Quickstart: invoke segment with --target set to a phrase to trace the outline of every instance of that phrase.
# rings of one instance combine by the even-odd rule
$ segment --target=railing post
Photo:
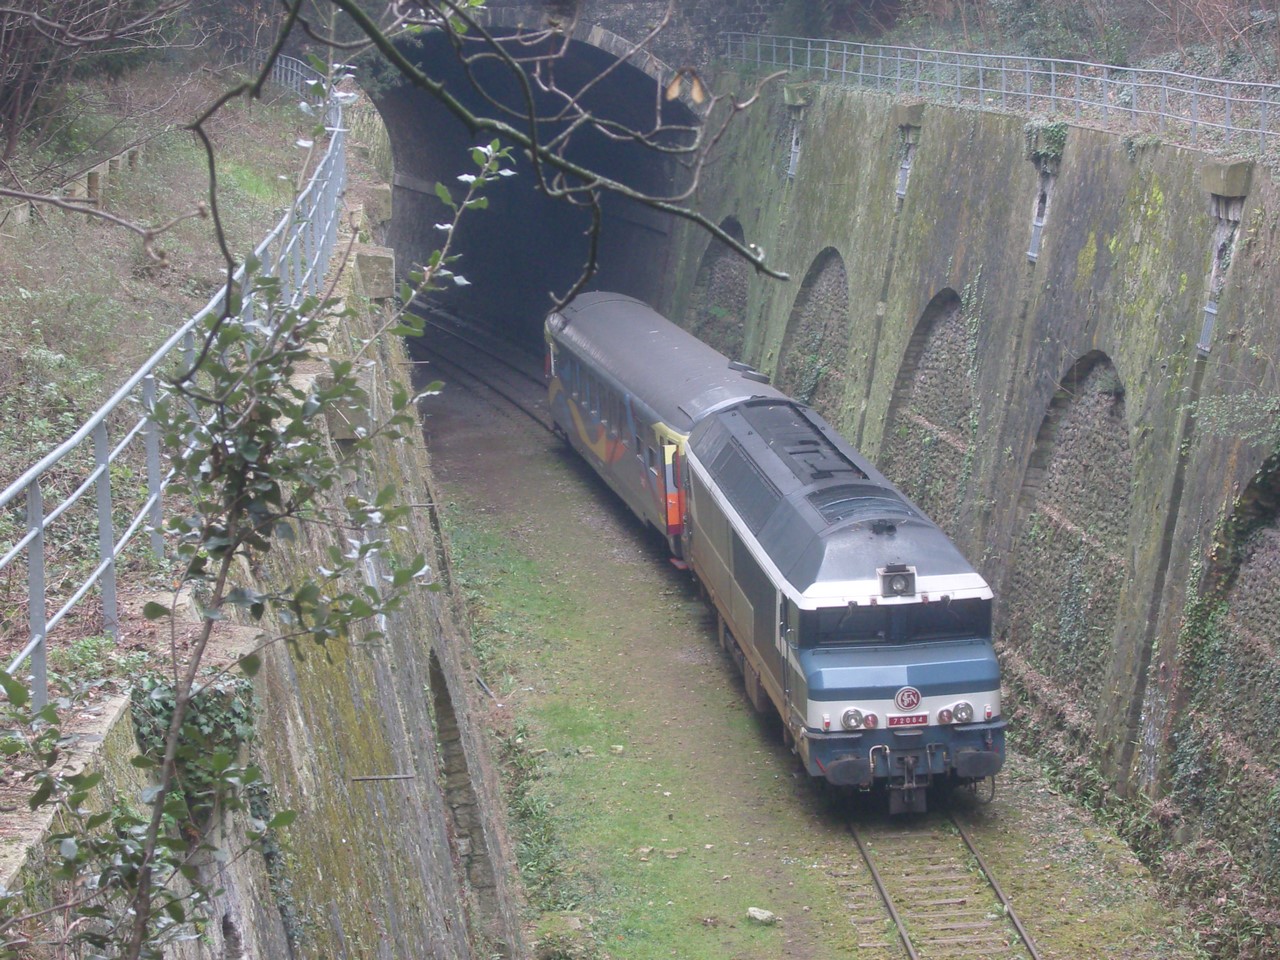
[[[302,284],[304,273],[302,242],[301,236],[305,225],[295,224],[295,230],[293,240],[290,246],[291,278],[291,285],[289,303],[294,306],[306,294]]]
[[[314,265],[316,261],[315,228],[315,218],[316,214],[315,205],[316,198],[313,191],[310,203],[312,208],[307,212],[307,218],[300,226],[300,256],[302,260],[302,276],[305,280],[301,292],[303,296],[312,295],[318,293],[319,281]]]
[[[33,709],[37,711],[43,708],[48,702],[46,639],[44,520],[40,481],[36,478],[27,489],[27,532],[35,534],[27,553],[29,626],[31,637],[38,641],[30,656],[30,668],[32,680],[31,699]]]
[[[182,346],[184,362],[184,372],[188,372],[194,377],[194,368],[196,361],[196,351],[195,330],[189,330],[183,337]],[[198,418],[198,411],[194,399],[188,395],[185,400],[193,421]]]
[[[164,542],[161,529],[163,522],[163,483],[161,473],[159,424],[154,419],[157,395],[157,389],[154,375],[148,375],[143,382],[143,405],[147,418],[144,434],[144,444],[146,464],[148,497],[152,500],[148,515],[149,539],[152,552],[158,560],[164,558]]]
[[[99,472],[95,485],[97,508],[99,559],[105,565],[100,582],[100,586],[104,627],[107,633],[118,640],[119,622],[116,587],[116,570],[110,470],[110,448],[105,421],[101,421],[93,430],[93,440],[95,467]]]
[[[1193,82],[1191,94],[1191,137],[1193,145],[1197,142],[1198,130],[1198,80]]]

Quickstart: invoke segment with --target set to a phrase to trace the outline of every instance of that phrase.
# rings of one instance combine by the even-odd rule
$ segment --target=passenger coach
[[[678,564],[691,568],[716,605],[721,641],[739,664],[753,705],[778,710],[787,738],[811,774],[844,786],[889,786],[891,811],[925,809],[925,787],[936,781],[973,782],[998,773],[1005,758],[999,675],[990,637],[992,591],[938,528],[810,409],[769,386],[762,375],[723,356],[638,301],[615,293],[582,294],[547,319],[549,398],[554,419],[567,438],[640,518],[663,533]]]

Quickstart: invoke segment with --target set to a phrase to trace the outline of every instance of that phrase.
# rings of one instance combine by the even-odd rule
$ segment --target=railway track
[[[954,813],[934,813],[918,819],[895,819],[847,825],[870,877],[872,892],[867,890],[868,879],[860,874],[837,878],[850,896],[851,920],[857,932],[859,960],[1004,960],[1040,960],[1039,951],[959,819]]]
[[[846,823],[865,866],[834,878],[845,892],[861,960],[1041,960],[1038,950],[956,814],[937,811],[921,818],[879,818]],[[437,309],[414,304],[414,310],[426,323],[427,335],[410,343],[412,357],[431,364],[431,375],[472,393],[497,395],[546,430],[555,432],[545,402],[545,385],[540,359],[494,330],[476,326]]]
[[[477,328],[441,310],[415,303],[411,310],[424,321],[426,335],[410,342],[409,351],[415,361],[429,363],[442,379],[458,387],[475,392],[486,390],[500,396],[514,408],[544,429],[553,431],[553,423],[545,405],[546,385],[537,359],[519,346],[488,328]]]

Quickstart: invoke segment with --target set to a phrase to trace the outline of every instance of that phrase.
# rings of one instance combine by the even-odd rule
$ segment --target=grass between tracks
[[[494,690],[513,716],[501,739],[521,872],[537,913],[533,935],[541,958],[633,957],[732,958],[783,956],[855,955],[851,931],[838,904],[822,847],[831,825],[812,830],[810,785],[802,785],[810,801],[795,803],[797,784],[748,709],[710,645],[698,598],[667,585],[664,569],[650,557],[626,574],[613,568],[599,532],[568,523],[556,557],[536,532],[514,533],[495,514],[454,508],[448,516],[458,572],[473,612],[476,646]],[[683,663],[683,672],[712,674],[716,682],[663,690],[639,674],[661,657],[682,669],[668,636],[691,630],[708,662]],[[587,583],[616,585],[606,609],[586,603]],[[769,926],[746,918],[749,905],[773,910],[781,921]],[[632,627],[658,619],[653,635]]]
[[[874,916],[880,909],[837,814],[812,785],[790,775],[795,767],[772,732],[752,715],[708,635],[703,606],[627,528],[600,522],[588,490],[575,490],[584,499],[556,519],[534,516],[536,498],[564,503],[566,479],[543,483],[541,465],[520,453],[520,484],[530,493],[467,488],[467,503],[447,511],[459,577],[474,614],[476,642],[488,680],[509,713],[500,735],[522,874],[537,913],[534,934],[542,960],[616,958],[874,957],[874,950],[859,951],[851,916]],[[1186,918],[1162,906],[1151,877],[1114,833],[1068,802],[1031,759],[1012,753],[995,801],[975,811],[969,829],[1047,957],[1183,960],[1199,955],[1183,931]],[[778,926],[759,926],[745,918],[748,905],[771,909],[783,918]],[[630,548],[641,557],[621,565],[614,554]]]

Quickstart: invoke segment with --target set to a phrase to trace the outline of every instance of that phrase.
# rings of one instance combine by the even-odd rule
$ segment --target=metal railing
[[[1210,146],[1231,145],[1239,138],[1265,152],[1280,133],[1280,86],[1199,77],[1170,71],[1140,69],[1083,62],[878,45],[825,39],[722,33],[726,58],[796,71],[824,81],[866,86],[878,91],[986,108],[1071,117],[1078,121],[1121,126],[1131,130]]]
[[[116,564],[123,551],[139,532],[148,532],[153,553],[163,557],[162,521],[164,485],[159,431],[151,418],[160,390],[160,372],[167,364],[189,369],[195,360],[197,331],[208,317],[222,313],[227,292],[226,286],[179,329],[72,436],[20,476],[0,496],[0,513],[25,511],[24,534],[10,545],[1,545],[0,574],[23,560],[26,568],[29,641],[5,670],[12,676],[28,661],[33,703],[39,710],[48,700],[47,638],[59,623],[95,586],[99,589],[105,631],[117,635],[119,622],[116,592]],[[321,289],[335,242],[346,169],[345,140],[339,97],[316,97],[314,91],[324,91],[325,77],[293,58],[279,58],[270,79],[297,92],[313,103],[323,98],[329,142],[323,158],[289,211],[253,252],[262,265],[258,276],[277,278],[280,302],[291,305]],[[68,587],[57,611],[48,612],[46,541],[55,524],[92,493],[96,510],[96,567],[77,584]],[[142,443],[146,465],[146,496],[117,537],[113,515],[113,465],[119,465],[137,441]],[[93,466],[71,493],[48,510],[45,503],[46,486],[54,472],[74,474],[87,446],[91,446]],[[240,322],[252,323],[255,304],[252,281],[241,297]],[[111,427],[122,418],[128,422],[117,439],[110,437]],[[244,266],[235,273],[234,285],[244,287]],[[129,406],[141,408],[141,415],[130,416]]]

